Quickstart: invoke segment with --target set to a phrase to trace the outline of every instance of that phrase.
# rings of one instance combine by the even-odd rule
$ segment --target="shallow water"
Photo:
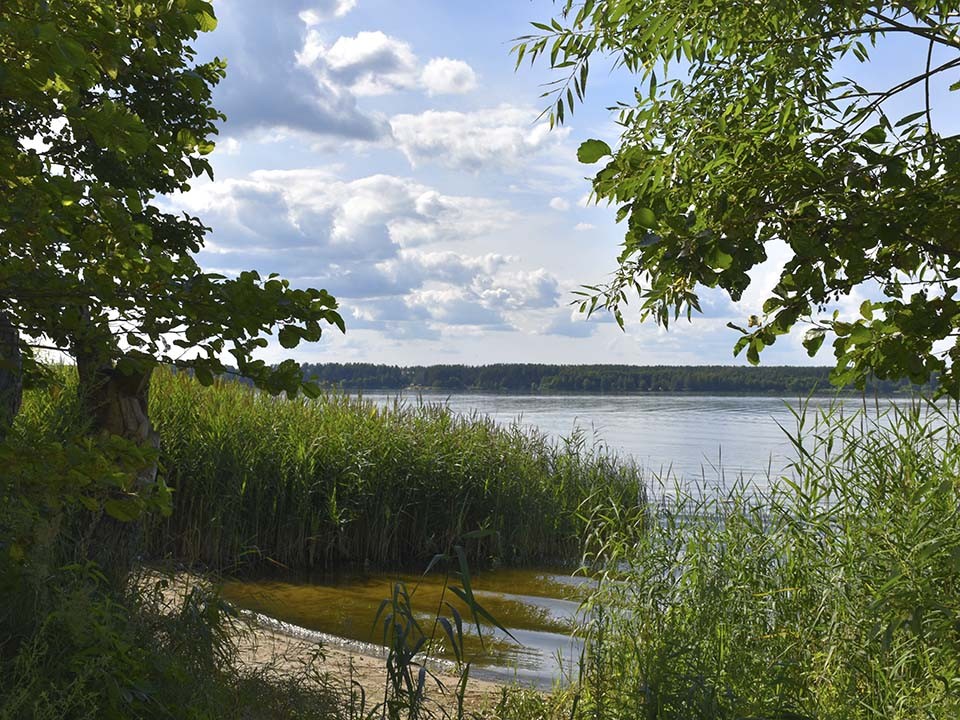
[[[224,598],[245,609],[260,613],[304,629],[343,639],[346,646],[364,652],[367,644],[383,645],[383,617],[374,625],[382,601],[390,597],[396,582],[403,582],[409,592],[414,613],[425,634],[444,641],[438,656],[451,661],[455,658],[443,629],[431,622],[440,606],[453,625],[453,613],[443,602],[448,602],[462,615],[464,656],[478,671],[472,674],[544,687],[573,674],[581,647],[571,636],[586,579],[549,571],[522,569],[499,569],[475,574],[470,580],[476,599],[510,634],[506,634],[481,617],[480,636],[465,604],[444,584],[460,585],[456,578],[437,574],[422,576],[391,573],[339,574],[311,578],[228,581],[222,587]]]

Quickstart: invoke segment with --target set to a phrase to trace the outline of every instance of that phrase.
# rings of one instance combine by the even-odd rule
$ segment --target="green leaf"
[[[814,357],[818,352],[824,341],[826,333],[823,329],[817,328],[808,330],[804,337],[803,344],[804,347],[807,351],[809,357]]]
[[[210,369],[205,365],[198,365],[193,368],[195,376],[200,383],[205,386],[211,386],[214,382],[214,377]]]
[[[711,255],[709,263],[710,266],[715,269],[725,270],[730,268],[733,262],[733,256],[723,251],[719,248],[715,248]]]
[[[876,125],[866,131],[862,136],[863,141],[869,144],[881,144],[885,142],[886,138],[886,129],[880,125]]]
[[[125,498],[123,499],[109,499],[104,504],[104,508],[107,514],[117,520],[124,522],[130,522],[139,518],[142,513],[142,507],[140,502],[134,498]]]
[[[633,211],[633,220],[642,227],[647,228],[654,228],[657,224],[657,219],[655,214],[650,208],[639,208]]]
[[[591,164],[595,163],[605,156],[611,155],[612,151],[609,145],[605,141],[594,139],[590,139],[583,142],[580,146],[577,152],[577,157],[580,162],[586,164]]]
[[[278,339],[282,347],[286,349],[291,349],[297,347],[301,338],[299,329],[293,326],[285,325],[278,333]]]
[[[218,22],[216,18],[212,13],[204,11],[199,13],[196,15],[200,31],[205,32],[210,32],[217,28]]]
[[[896,127],[901,127],[910,123],[922,117],[926,114],[925,110],[921,110],[910,114],[902,118],[896,123]]]

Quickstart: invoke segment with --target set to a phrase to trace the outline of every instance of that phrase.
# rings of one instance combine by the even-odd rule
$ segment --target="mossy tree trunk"
[[[81,352],[76,352],[81,407],[89,423],[89,433],[94,434],[104,433],[121,437],[142,447],[159,448],[159,438],[148,416],[148,395],[152,368],[130,373],[122,373],[111,363]],[[101,512],[87,534],[88,540],[85,555],[96,562],[112,581],[122,583],[142,550],[143,525],[141,520],[121,521]],[[156,482],[158,469],[155,462],[137,472],[133,489],[136,493],[146,491]]]
[[[0,311],[0,442],[3,441],[21,406],[23,385],[22,376],[22,362],[19,333],[5,312]]]

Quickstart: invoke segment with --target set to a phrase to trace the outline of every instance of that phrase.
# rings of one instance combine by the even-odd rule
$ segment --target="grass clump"
[[[319,673],[292,673],[270,666],[247,668],[237,658],[238,640],[247,629],[230,608],[211,593],[195,587],[184,597],[170,597],[168,581],[157,576],[123,590],[113,587],[93,566],[66,566],[46,579],[56,587],[50,598],[20,625],[14,625],[10,613],[0,614],[0,720],[31,720],[153,718],[284,720],[324,720],[341,717],[342,689],[332,680]]]
[[[593,544],[587,559],[602,580],[589,602],[589,653],[584,662],[580,709],[583,717],[682,719],[690,718],[895,719],[960,717],[960,424],[956,415],[930,404],[904,410],[895,406],[877,416],[830,409],[808,418],[801,411],[793,440],[797,457],[788,474],[766,491],[740,486],[724,493],[690,495],[679,488],[650,506],[642,528],[598,512],[591,528]]]
[[[519,426],[502,427],[483,416],[462,417],[441,406],[394,404],[388,407],[334,393],[315,401],[278,399],[231,382],[205,387],[185,375],[157,372],[151,388],[150,413],[161,436],[165,477],[174,490],[175,512],[149,536],[151,553],[223,566],[265,558],[288,567],[325,569],[345,564],[387,567],[418,566],[470,531],[476,535],[464,545],[473,564],[554,562],[578,557],[584,525],[576,510],[586,498],[600,494],[609,501],[633,507],[643,498],[637,469],[606,453],[585,448],[582,437],[560,444]]]
[[[0,720],[33,720],[141,718],[308,720],[337,717],[342,703],[334,686],[269,667],[247,668],[239,660],[239,640],[246,629],[233,612],[213,594],[199,588],[179,597],[172,595],[164,577],[141,578],[136,568],[98,565],[89,558],[107,554],[94,546],[107,537],[97,529],[104,519],[103,500],[118,492],[129,477],[123,464],[139,462],[138,454],[115,439],[85,437],[68,395],[53,391],[34,397],[9,437],[0,446]]]

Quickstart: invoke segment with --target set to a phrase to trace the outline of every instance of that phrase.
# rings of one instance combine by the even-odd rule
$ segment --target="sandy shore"
[[[387,678],[385,649],[374,645],[363,646],[361,651],[353,644],[340,643],[337,638],[326,636],[255,614],[243,612],[237,625],[238,660],[245,669],[289,675],[332,686],[346,698],[353,692],[358,703],[362,697],[367,711],[383,701]],[[448,670],[436,668],[427,683],[426,702],[451,710],[456,707],[455,694],[460,678]],[[464,707],[481,716],[496,704],[503,686],[492,681],[470,677],[464,699]],[[197,575],[179,573],[172,577],[163,575],[169,585],[164,592],[171,610],[179,608],[190,589],[197,586],[208,587],[209,583]],[[145,581],[149,583],[161,579],[158,575],[148,574]]]

